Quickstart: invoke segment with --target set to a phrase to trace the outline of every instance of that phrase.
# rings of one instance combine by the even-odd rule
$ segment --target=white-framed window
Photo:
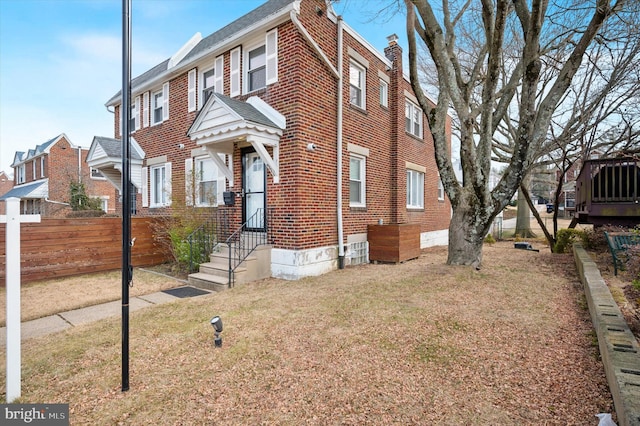
[[[366,109],[365,97],[366,95],[366,69],[356,62],[352,60],[350,63],[349,79],[350,85],[350,103],[362,109]]]
[[[201,107],[207,101],[212,92],[211,90],[207,90],[214,87],[216,81],[215,68],[211,68],[203,72],[202,75],[201,95]]]
[[[37,176],[36,165],[37,164],[35,158],[32,162],[32,180],[36,180]]]
[[[17,167],[17,183],[20,184],[25,182],[26,178],[26,168],[25,164],[22,164]]]
[[[108,212],[108,203],[109,197],[107,196],[102,196],[101,198],[100,196],[101,204],[101,208],[104,212]]]
[[[170,205],[171,193],[171,163],[166,163],[150,166],[149,168],[150,180],[149,178],[150,186],[150,202],[149,207],[165,207]]]
[[[422,138],[422,110],[416,105],[412,102],[406,99],[405,102],[405,128],[406,132],[410,134],[419,138]]]
[[[406,204],[407,208],[424,208],[424,173],[415,170],[407,169],[407,183]]]
[[[43,178],[45,177],[45,157],[43,156],[41,157],[40,158],[40,177]]]
[[[196,205],[201,207],[210,206],[216,206],[218,203],[218,180],[219,176],[218,169],[213,160],[209,156],[196,158],[195,161]]]
[[[151,121],[152,125],[158,124],[168,119],[169,117],[169,83],[164,83],[162,89],[151,93]]]
[[[379,81],[379,99],[380,105],[384,107],[388,107],[388,84],[385,80],[381,79]]]
[[[246,77],[246,91],[251,92],[266,87],[266,44],[263,44],[247,51],[246,62],[247,66]]]
[[[366,207],[366,157],[352,153],[350,153],[349,184],[349,198],[351,207]]]
[[[437,197],[439,201],[441,201],[445,199],[445,196],[444,187],[441,179],[439,175],[438,177]]]

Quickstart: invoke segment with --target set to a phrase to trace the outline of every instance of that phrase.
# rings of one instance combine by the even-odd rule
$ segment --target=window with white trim
[[[41,172],[40,177],[43,178],[45,177],[45,156],[41,156],[43,157],[40,157],[40,170]]]
[[[163,84],[163,85],[161,90],[156,91],[151,93],[151,124],[155,125],[169,119],[169,83],[167,82]]]
[[[25,164],[22,164],[17,167],[17,183],[20,184],[25,182],[26,178],[26,168]]]
[[[407,169],[407,183],[406,204],[407,208],[424,208],[424,173],[415,170]]]
[[[380,105],[384,107],[388,107],[388,83],[382,79],[380,79],[379,82],[379,99]]]
[[[36,161],[35,158],[32,162],[32,180],[34,180],[35,181],[37,177],[36,165]]]
[[[441,201],[444,200],[445,196],[444,187],[441,179],[439,175],[438,178],[437,198]]]
[[[164,207],[170,205],[171,188],[170,181],[171,183],[170,163],[165,163],[163,164],[155,165],[149,167],[150,180],[150,207]]]
[[[350,103],[362,109],[366,109],[365,95],[366,69],[354,61],[350,61],[349,79],[350,85]]]
[[[208,206],[217,206],[218,190],[218,169],[213,160],[208,156],[195,159],[195,171],[196,193],[196,205],[201,207]]]
[[[419,138],[422,138],[422,110],[416,105],[412,102],[405,98],[405,131],[410,134]]]
[[[201,107],[207,101],[209,96],[213,93],[212,90],[206,90],[214,87],[216,79],[215,72],[215,68],[211,68],[211,69],[204,71],[202,75],[201,103]]]
[[[251,50],[248,50],[247,57],[247,69],[246,76],[247,92],[251,92],[266,87],[266,45],[263,44]]]
[[[349,183],[349,195],[350,207],[366,207],[366,157],[351,153],[350,156]]]
[[[152,105],[151,110],[152,108],[152,125],[154,125],[163,122],[163,104],[164,106],[163,97],[163,90],[158,90],[160,91],[153,92],[151,97]]]

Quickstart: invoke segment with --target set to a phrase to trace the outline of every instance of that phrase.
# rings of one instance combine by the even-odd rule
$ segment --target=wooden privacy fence
[[[116,270],[122,268],[122,218],[89,218],[57,219],[43,218],[40,223],[26,223],[21,225],[21,282],[28,282],[101,271]],[[131,251],[132,266],[148,266],[160,264],[170,260],[171,254],[153,238],[153,222],[158,219],[143,217],[138,217],[131,220],[131,237],[136,239]],[[5,226],[0,226],[0,286],[5,286],[6,262]]]

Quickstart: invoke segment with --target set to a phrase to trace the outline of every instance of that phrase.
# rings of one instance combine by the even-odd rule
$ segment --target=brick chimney
[[[389,44],[384,50],[384,54],[391,63],[391,67],[387,72],[390,78],[389,89],[389,101],[390,121],[392,136],[392,176],[394,177],[391,183],[392,199],[392,223],[403,223],[407,221],[406,212],[406,176],[404,172],[405,165],[401,158],[400,150],[402,147],[401,141],[404,136],[405,120],[405,98],[403,81],[402,50],[401,46],[397,43],[398,37],[396,34],[392,34],[387,37]]]

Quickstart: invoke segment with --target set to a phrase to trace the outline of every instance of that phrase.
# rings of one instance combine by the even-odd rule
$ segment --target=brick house
[[[0,197],[10,191],[13,187],[13,178],[8,174],[4,171],[0,171]],[[0,203],[0,215],[6,214],[6,210],[5,203]]]
[[[91,171],[86,162],[88,150],[72,144],[67,136],[63,133],[25,152],[16,152],[12,165],[14,176],[12,188],[6,193],[0,197],[0,202],[11,197],[21,198],[20,207],[22,214],[40,214],[46,217],[61,217],[69,213],[70,187],[71,182],[84,182],[86,194],[90,197],[98,197],[103,201],[103,210],[114,213],[116,209],[116,193],[113,187],[95,170]]]
[[[176,54],[132,80],[130,127],[133,137],[145,153],[140,165],[132,165],[132,176],[141,176],[135,185],[139,214],[163,214],[178,206],[218,206],[218,212],[226,211],[237,229],[244,221],[251,231],[268,231],[270,247],[268,275],[289,279],[317,275],[345,265],[366,261],[367,228],[376,224],[416,224],[420,247],[447,244],[451,208],[438,177],[431,134],[403,69],[402,50],[393,36],[383,54],[377,51],[335,14],[328,0],[271,0],[207,37],[196,34]],[[121,94],[117,94],[105,104],[115,112],[115,139],[120,139]],[[89,163],[101,169],[117,169],[119,158],[110,163],[89,157]]]

